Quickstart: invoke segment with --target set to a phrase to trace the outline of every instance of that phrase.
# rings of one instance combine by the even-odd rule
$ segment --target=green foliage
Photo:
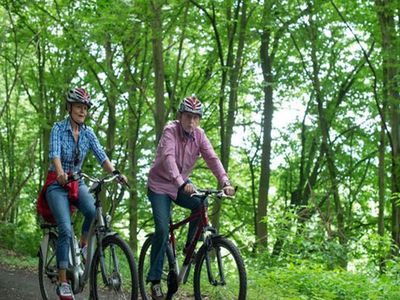
[[[341,270],[328,271],[320,265],[316,265],[305,262],[301,265],[290,265],[286,267],[268,267],[261,271],[250,266],[249,274],[255,277],[249,277],[250,290],[248,296],[249,299],[341,299],[396,299],[400,297],[400,293],[395,283],[386,276],[374,278],[359,274],[348,272]]]
[[[38,230],[36,226],[32,226],[32,224],[25,223],[25,220],[23,220],[18,224],[0,223],[0,247],[15,251],[20,254],[27,256],[36,257],[39,245],[39,241],[41,240],[41,231]]]
[[[201,124],[218,154],[222,153],[221,148],[229,95],[237,95],[232,106],[236,119],[229,163],[229,177],[239,187],[236,199],[224,201],[221,210],[221,233],[233,239],[248,260],[250,290],[249,299],[315,299],[360,299],[399,298],[390,284],[400,282],[396,275],[398,262],[389,255],[394,252],[391,230],[392,203],[400,204],[399,195],[390,191],[392,151],[387,147],[383,162],[383,234],[377,235],[379,202],[378,169],[381,120],[375,100],[381,108],[384,101],[381,34],[374,1],[333,1],[349,24],[344,23],[331,1],[316,1],[271,1],[265,19],[262,5],[256,1],[196,1],[162,1],[162,33],[164,60],[166,121],[174,119],[179,99],[188,94],[196,93],[204,103],[205,111]],[[95,131],[102,145],[107,145],[112,161],[136,185],[129,193],[137,195],[136,222],[139,245],[145,234],[153,230],[151,210],[146,194],[146,177],[155,154],[154,81],[151,20],[152,8],[149,1],[81,1],[0,1],[0,159],[0,245],[24,254],[35,255],[41,234],[36,223],[34,203],[48,167],[47,153],[51,125],[65,116],[64,103],[65,92],[71,86],[85,86],[91,93],[94,104],[88,123]],[[262,127],[266,86],[272,86],[273,121],[271,135],[271,171],[269,182],[260,182],[263,136],[268,129]],[[268,226],[268,245],[257,249],[256,220],[259,186],[269,184],[268,215],[262,218]],[[126,239],[130,230],[130,194],[125,193],[114,215],[114,226]],[[199,187],[216,187],[218,182],[200,159],[191,178]],[[237,33],[242,23],[234,19],[236,7],[247,4],[244,51],[239,58]],[[344,262],[350,270],[376,275],[382,262],[386,263],[386,275],[374,280],[360,275],[333,270]],[[89,155],[85,161],[84,172],[98,176],[103,173],[94,157]],[[272,82],[263,82],[260,57],[270,57]],[[238,60],[242,62],[234,91],[227,82],[234,79],[231,65]],[[267,53],[260,52],[261,32],[269,33],[270,48]],[[109,187],[108,197],[115,199],[121,195],[117,187]],[[179,219],[187,215],[187,211],[174,209],[174,218]],[[369,57],[374,73],[366,62],[363,50],[371,52]],[[374,100],[373,83],[377,79],[378,99]],[[322,121],[326,121],[327,133],[322,130]],[[255,256],[264,258],[262,263],[254,261]],[[351,27],[360,42],[356,40],[347,25]],[[108,130],[115,120],[115,132]],[[334,165],[329,169],[327,154]],[[83,220],[77,216],[76,228]]]
[[[2,248],[0,245],[0,260],[2,263],[10,268],[28,268],[32,270],[36,270],[38,265],[38,260],[36,255],[34,256],[25,256],[17,253],[17,252],[8,249]]]

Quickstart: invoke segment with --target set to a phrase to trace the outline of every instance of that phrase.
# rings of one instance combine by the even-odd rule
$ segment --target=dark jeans
[[[148,197],[151,203],[155,227],[155,232],[153,236],[150,261],[151,265],[147,278],[148,281],[156,281],[161,279],[163,265],[166,248],[168,244],[169,232],[170,210],[173,199],[165,194],[158,194],[148,189]],[[192,213],[197,212],[200,208],[200,199],[196,197],[191,197],[183,192],[179,192],[177,198],[174,202],[178,205],[185,208],[191,209]],[[195,219],[189,223],[189,228],[187,238],[187,243],[190,242],[194,235],[199,219]]]

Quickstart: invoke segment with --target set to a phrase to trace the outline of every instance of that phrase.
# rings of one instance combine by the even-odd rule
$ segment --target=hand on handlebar
[[[115,178],[118,183],[122,185],[126,185],[126,186],[130,187],[128,183],[128,180],[126,176],[122,174],[119,170],[115,169],[112,173],[115,177],[116,176]]]
[[[63,186],[68,183],[68,177],[66,173],[61,173],[63,174],[58,174],[57,178],[57,182],[62,186]]]
[[[187,183],[184,187],[184,189],[183,189],[185,193],[190,195],[194,193],[195,193],[196,190],[193,184],[191,183]]]
[[[223,189],[224,193],[228,196],[234,196],[236,191],[234,187],[229,185],[225,186]]]
[[[117,177],[116,176],[116,180],[119,184],[123,185],[127,185],[129,188],[128,181],[128,180],[126,176],[122,174],[118,174],[120,175]]]

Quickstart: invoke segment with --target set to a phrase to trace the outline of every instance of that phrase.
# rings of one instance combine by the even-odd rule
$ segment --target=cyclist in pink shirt
[[[195,212],[199,209],[200,201],[195,197],[189,197],[196,190],[189,177],[198,157],[202,156],[209,168],[218,180],[227,195],[233,195],[235,191],[230,182],[221,162],[215,152],[204,132],[199,126],[202,115],[202,103],[194,96],[184,98],[179,107],[178,119],[165,126],[164,130],[158,145],[156,156],[148,176],[148,197],[151,203],[155,225],[155,232],[153,239],[151,253],[151,266],[146,280],[151,283],[152,299],[164,299],[160,284],[164,257],[168,240],[171,202],[173,201],[178,205],[190,209]],[[198,220],[190,222],[187,240],[187,245],[193,236]]]

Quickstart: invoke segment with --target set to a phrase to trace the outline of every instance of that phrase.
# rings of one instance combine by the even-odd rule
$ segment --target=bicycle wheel
[[[200,248],[196,258],[194,277],[194,289],[195,299],[211,299],[215,300],[220,299],[246,299],[246,294],[247,284],[246,273],[243,260],[236,246],[230,241],[225,238],[219,236],[212,238],[210,246],[204,245]]]
[[[150,268],[150,255],[153,235],[150,235],[145,241],[141,249],[139,260],[139,280],[140,292],[143,300],[150,300],[152,299],[151,295],[150,288],[147,284],[146,278]],[[163,287],[166,295],[168,283],[167,282],[169,271],[173,268],[174,264],[174,257],[171,248],[167,246],[167,249],[164,260],[163,273],[162,272],[161,284]]]
[[[41,248],[39,250],[38,272],[39,280],[39,284],[42,297],[44,300],[59,299],[56,291],[57,285],[58,276],[58,272],[56,260],[56,248],[57,236],[50,232],[47,247],[47,255],[45,258]]]
[[[95,252],[93,259],[90,276],[91,288],[91,294],[94,299],[138,299],[138,280],[137,271],[132,252],[128,244],[118,236],[112,235],[103,239],[102,246],[103,257],[101,257],[99,247]]]

